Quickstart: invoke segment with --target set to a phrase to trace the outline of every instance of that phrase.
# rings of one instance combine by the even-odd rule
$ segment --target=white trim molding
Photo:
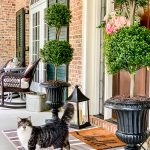
[[[106,72],[105,75],[105,91],[104,100],[106,100],[111,97],[112,97],[112,75],[108,75],[106,71],[104,72]],[[108,14],[114,10],[114,5],[113,0],[107,0],[106,10],[106,14]],[[104,119],[108,119],[112,118],[112,109],[104,108]]]
[[[40,31],[39,36],[40,34],[39,39],[39,48],[43,48],[44,42],[44,22],[45,24],[44,19],[44,11],[46,7],[47,9],[47,1],[45,0],[41,0],[39,1],[34,4],[30,6],[30,42],[29,59],[30,63],[32,60],[33,48],[32,50],[33,44],[32,46],[33,42],[32,44],[33,38],[32,40],[33,34],[33,29],[32,31],[33,23],[33,14],[37,13],[38,11],[39,13],[40,22],[39,25],[40,25],[39,30]],[[44,80],[44,64],[41,60],[39,63],[39,82],[43,82]],[[31,88],[33,91],[40,92],[45,92],[45,89],[38,85],[40,84],[36,82],[32,82],[32,84]]]

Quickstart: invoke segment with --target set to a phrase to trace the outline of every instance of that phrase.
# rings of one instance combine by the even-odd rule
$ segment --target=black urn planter
[[[139,150],[140,148],[139,144],[145,142],[149,135],[149,133],[147,129],[148,123],[148,114],[150,107],[150,98],[144,97],[135,97],[131,99],[132,98],[114,97],[116,98],[111,98],[106,101],[104,105],[105,107],[110,108],[115,110],[117,117],[117,127],[116,136],[122,141],[128,145],[125,148],[125,150]]]
[[[41,83],[40,85],[46,88],[47,97],[47,101],[46,102],[50,107],[52,110],[52,118],[53,120],[57,120],[59,119],[58,114],[59,110],[57,109],[61,107],[64,105],[64,94],[65,88],[69,87],[71,85],[68,83],[63,81],[53,80],[49,80],[49,81]]]

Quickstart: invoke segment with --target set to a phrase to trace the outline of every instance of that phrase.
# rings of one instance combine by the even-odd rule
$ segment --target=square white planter
[[[47,104],[45,103],[46,101],[46,95],[44,94],[32,92],[30,92],[26,94],[26,110],[35,112],[39,112],[49,110],[49,108]]]

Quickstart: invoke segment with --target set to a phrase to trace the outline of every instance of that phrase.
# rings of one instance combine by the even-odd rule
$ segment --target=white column
[[[83,39],[82,44],[83,49],[82,54],[83,66],[82,71],[83,75],[82,78],[83,92],[89,99],[90,97],[90,113],[91,115],[96,114],[98,114],[99,108],[99,70],[100,50],[100,31],[97,27],[100,23],[100,14],[99,16],[100,10],[100,1],[98,0],[84,0],[83,3],[83,34],[82,32]],[[86,112],[85,110],[83,113]]]
[[[106,72],[105,77],[105,92],[104,99],[106,100],[111,97],[112,97],[112,75],[108,75]],[[104,119],[107,119],[112,118],[112,109],[111,109],[104,107]]]

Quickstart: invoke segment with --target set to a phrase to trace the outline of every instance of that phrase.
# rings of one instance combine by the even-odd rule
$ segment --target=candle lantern
[[[89,98],[88,98],[82,93],[78,87],[78,85],[76,85],[74,90],[73,91],[73,92],[67,99],[68,102],[71,102],[75,104],[75,111],[73,120],[74,122],[70,124],[70,127],[78,129],[81,129],[92,125],[90,123],[89,108]],[[87,115],[86,120],[88,121],[85,121],[85,118],[83,121],[82,110],[81,106],[83,103],[87,103],[87,108],[86,106],[87,111]]]

